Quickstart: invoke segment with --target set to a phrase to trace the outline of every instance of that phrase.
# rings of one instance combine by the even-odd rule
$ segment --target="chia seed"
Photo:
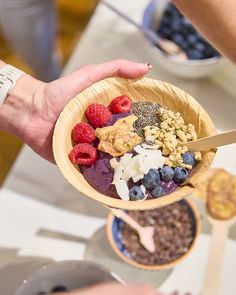
[[[150,102],[135,102],[133,103],[132,112],[133,114],[138,117],[138,118],[134,124],[134,130],[138,135],[144,139],[144,133],[143,128],[147,126],[159,126],[159,122],[160,122],[158,115],[158,111],[161,106],[159,104]]]

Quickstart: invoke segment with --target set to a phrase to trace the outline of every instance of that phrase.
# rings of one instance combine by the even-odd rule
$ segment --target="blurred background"
[[[119,259],[108,242],[105,228],[108,213],[106,208],[84,196],[66,181],[56,166],[47,162],[34,153],[29,147],[14,137],[0,131],[0,289],[6,295],[11,295],[19,282],[39,266],[49,261],[56,261],[84,259],[102,264],[128,282],[146,282],[156,287],[163,283],[161,291],[169,293],[178,289],[182,295],[188,292],[194,295],[200,294],[209,252],[211,227],[201,191],[193,198],[202,216],[203,227],[195,252],[186,262],[170,270],[155,272],[148,272],[133,268]],[[179,14],[173,6],[165,10],[163,4],[168,4],[168,0],[105,0],[119,10],[118,14],[96,0],[0,0],[0,16],[8,20],[14,33],[26,33],[28,28],[34,30],[37,26],[26,26],[25,30],[15,25],[1,7],[7,6],[11,9],[13,3],[20,6],[28,1],[41,4],[55,1],[59,16],[56,45],[62,56],[63,74],[68,74],[83,64],[96,63],[118,58],[124,58],[141,62],[147,62],[153,65],[148,77],[172,83],[190,94],[206,109],[219,132],[235,128],[236,90],[236,67],[225,59],[222,69],[215,69],[220,63],[221,56],[216,55],[200,38],[199,33],[194,31],[189,21]],[[175,43],[188,54],[188,58],[181,61],[167,55],[139,30],[121,17],[119,13],[124,13],[144,27],[158,33],[158,35]],[[223,279],[221,285],[223,295],[234,295],[236,287],[233,277],[235,267],[236,223],[230,230],[224,262]],[[214,164],[215,168],[224,168],[236,176],[236,160],[235,156],[236,144],[219,148]],[[22,69],[28,73],[33,74],[32,70],[11,49],[2,32],[0,32],[0,58],[6,62]],[[40,43],[32,42],[35,49],[49,49],[45,41]],[[48,33],[48,25],[43,20],[40,24],[44,28],[43,37]],[[19,36],[19,43],[28,49],[28,33],[24,43]],[[34,51],[33,60],[42,65],[39,55]],[[16,20],[26,20],[18,15]],[[16,40],[13,34],[9,34],[12,40]]]
[[[97,4],[98,0],[56,0],[59,18],[59,22],[57,40],[57,45],[62,54],[62,62],[64,66],[75,46],[80,38]],[[2,184],[5,178],[22,146],[22,142],[15,137],[4,132],[0,131],[0,185]],[[28,73],[32,73],[31,70],[11,48],[0,30],[0,58],[6,62],[22,69]]]

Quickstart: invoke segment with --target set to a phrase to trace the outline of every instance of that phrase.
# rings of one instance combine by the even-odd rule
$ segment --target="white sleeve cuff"
[[[13,88],[16,82],[24,73],[24,72],[20,70],[13,66],[7,64],[0,68],[0,106],[2,105],[6,98]]]

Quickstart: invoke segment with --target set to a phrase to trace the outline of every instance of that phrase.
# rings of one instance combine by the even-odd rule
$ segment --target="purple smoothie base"
[[[107,126],[111,126],[114,125],[117,120],[123,118],[127,117],[127,116],[131,114],[128,112],[124,112],[126,113],[114,114],[113,114],[111,119],[108,123]]]
[[[112,183],[114,174],[113,169],[110,164],[110,159],[113,159],[110,155],[105,153],[99,152],[99,156],[98,160],[94,164],[90,166],[84,165],[80,165],[81,172],[88,183],[99,192],[110,197],[116,198],[120,198],[117,193],[115,187]]]
[[[99,151],[98,154],[98,159],[94,164],[89,166],[85,165],[80,165],[81,172],[88,183],[95,189],[100,193],[110,197],[120,199],[120,196],[117,194],[115,186],[112,183],[113,179],[114,171],[110,164],[110,160],[112,159],[112,156],[106,153]],[[161,181],[159,185],[164,188],[166,195],[171,193],[177,189],[178,185],[172,180],[168,182]],[[113,114],[112,118],[106,126],[112,126],[118,119],[123,118],[129,115],[129,113],[123,113],[121,114]],[[141,185],[141,181],[134,183],[131,179],[128,183],[129,189],[134,185]],[[153,199],[149,191],[147,191],[148,195],[147,199]]]
[[[99,158],[96,163],[90,166],[80,165],[81,172],[88,183],[99,192],[107,196],[120,199],[119,195],[117,194],[115,186],[112,183],[114,174],[113,169],[110,164],[110,160],[112,157],[108,154],[99,151]],[[164,188],[166,194],[170,194],[178,188],[178,186],[175,182],[171,180],[172,181],[166,182],[161,181],[159,185]],[[141,181],[134,183],[131,179],[128,183],[128,187],[130,188],[134,185],[141,185]],[[147,191],[148,195],[148,199],[153,199],[150,192],[151,191]]]

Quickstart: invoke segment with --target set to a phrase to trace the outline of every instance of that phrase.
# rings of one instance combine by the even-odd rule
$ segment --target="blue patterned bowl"
[[[122,242],[122,234],[121,230],[124,222],[118,218],[113,216],[111,212],[108,217],[107,228],[107,236],[111,246],[114,251],[122,260],[131,265],[140,268],[148,270],[160,270],[172,268],[182,261],[182,260],[186,258],[192,250],[194,246],[198,236],[201,230],[201,217],[199,212],[195,205],[190,201],[185,199],[178,202],[181,204],[187,204],[191,210],[194,230],[195,233],[194,238],[190,246],[188,251],[183,255],[176,259],[170,262],[164,264],[156,265],[147,265],[134,261],[130,254]]]

